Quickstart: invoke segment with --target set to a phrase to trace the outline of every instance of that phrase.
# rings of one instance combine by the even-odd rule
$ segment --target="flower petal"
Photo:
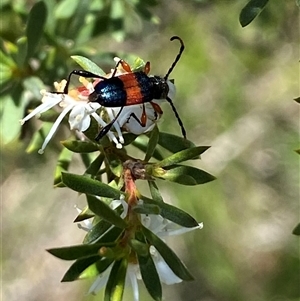
[[[21,120],[20,121],[20,122],[22,125],[28,120],[35,116],[35,115],[40,114],[50,109],[62,101],[62,95],[60,94],[54,94],[43,91],[41,91],[42,95],[43,93],[42,104],[37,107]]]
[[[89,289],[88,294],[92,294],[95,295],[104,287],[107,282],[111,269],[111,267],[109,267],[106,271],[99,275],[98,275],[96,279]]]
[[[70,113],[69,118],[70,129],[73,130],[78,130],[82,132],[83,132],[89,128],[91,119],[84,105],[77,105],[76,107],[75,105]]]
[[[153,257],[154,263],[155,265],[161,281],[162,282],[168,285],[169,285],[182,282],[182,278],[181,280],[178,276],[177,277],[167,264],[161,256],[156,250],[153,246],[150,247],[155,249],[155,251],[156,251],[154,256]]]
[[[72,109],[73,105],[72,103],[71,105],[67,106],[60,114],[54,123],[48,134],[45,139],[41,148],[38,152],[39,154],[43,154],[45,148],[55,133],[57,131],[58,127],[65,116],[71,109]]]
[[[126,282],[128,282],[128,278],[132,287],[133,293],[134,301],[139,301],[139,295],[138,284],[137,280],[136,271],[138,267],[136,264],[129,264],[127,269]]]

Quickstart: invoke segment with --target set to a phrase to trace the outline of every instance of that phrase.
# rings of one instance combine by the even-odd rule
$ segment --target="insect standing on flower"
[[[153,102],[154,99],[165,99],[169,102],[181,128],[183,137],[186,138],[186,132],[182,122],[172,100],[168,96],[169,89],[168,78],[181,56],[184,50],[184,44],[181,38],[174,36],[169,40],[179,40],[181,46],[179,52],[170,68],[164,77],[154,76],[148,76],[150,69],[150,62],[147,62],[143,71],[133,72],[128,64],[122,59],[118,61],[110,78],[106,78],[102,76],[83,70],[74,70],[69,74],[63,94],[68,94],[68,89],[71,77],[73,74],[87,78],[98,78],[103,79],[95,85],[94,90],[89,96],[88,98],[90,102],[96,102],[105,107],[122,107],[113,120],[104,127],[103,127],[95,138],[98,142],[102,137],[106,135],[120,115],[124,107],[139,104],[143,104],[143,109],[142,116],[139,118],[133,113],[129,116],[128,121],[132,116],[141,126],[145,126],[147,119],[144,103],[148,102],[152,105],[155,112],[162,115],[162,111],[159,105]],[[115,76],[117,69],[120,64],[127,73],[117,76]]]

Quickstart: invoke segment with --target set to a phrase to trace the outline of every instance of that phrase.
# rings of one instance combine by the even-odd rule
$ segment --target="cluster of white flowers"
[[[45,148],[57,130],[65,116],[69,113],[68,119],[71,130],[83,132],[89,128],[92,116],[102,128],[108,124],[100,117],[98,111],[102,106],[96,102],[89,102],[88,97],[94,90],[94,86],[99,80],[98,78],[94,83],[88,82],[85,78],[79,77],[82,86],[71,90],[67,94],[63,94],[64,88],[67,82],[63,80],[59,83],[53,83],[57,92],[47,92],[44,90],[41,91],[42,97],[41,104],[20,121],[22,125],[28,120],[56,106],[60,106],[61,110],[59,115],[45,139],[39,153],[43,153]],[[109,131],[106,134],[110,140],[114,142],[117,148],[121,148],[124,141],[122,133],[122,129],[137,135],[147,132],[152,130],[158,120],[160,119],[161,115],[157,113],[151,103],[133,105],[124,107],[119,117],[113,125],[115,132]],[[122,107],[113,107],[115,108],[104,107],[110,120],[114,118]],[[137,117],[142,116],[144,111],[147,119],[144,127],[133,118],[129,118],[134,113]],[[173,83],[168,82],[170,90],[168,96],[172,99],[175,95],[175,87]],[[115,77],[127,72],[120,65],[117,70]],[[153,103],[159,104],[163,100],[153,100]],[[105,77],[109,78],[112,73],[108,73]],[[115,62],[121,59],[115,58]]]
[[[183,234],[190,231],[203,228],[203,223],[199,223],[198,226],[191,228],[182,227],[166,219],[159,215],[146,214],[141,214],[141,221],[143,225],[163,240],[167,237]],[[159,253],[154,246],[150,246],[150,252],[161,282],[165,284],[170,285],[182,282],[182,279],[176,276]],[[127,269],[125,284],[131,286],[133,291],[134,301],[139,301],[138,280],[142,280],[139,265],[135,263],[129,263]],[[106,271],[99,275],[89,289],[88,294],[97,294],[106,285],[111,269],[111,265]],[[119,200],[114,200],[110,205],[113,210],[120,205],[122,205],[123,209],[121,216],[123,219],[127,215],[128,209],[128,204],[123,199]],[[84,220],[84,226],[79,225],[79,228],[89,232],[92,228],[92,224],[91,220]],[[79,213],[81,209],[76,208]]]

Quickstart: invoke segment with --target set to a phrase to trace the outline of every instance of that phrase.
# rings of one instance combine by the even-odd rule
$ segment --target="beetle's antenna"
[[[174,36],[170,38],[170,41],[176,40],[175,39],[180,41],[181,45],[179,52],[170,68],[164,78],[166,81],[173,70],[180,58],[183,52],[185,47],[183,42],[181,38],[177,36]]]

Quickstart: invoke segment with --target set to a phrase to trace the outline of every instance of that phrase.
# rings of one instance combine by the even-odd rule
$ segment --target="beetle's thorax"
[[[166,80],[165,79],[158,76],[153,76],[149,77],[150,82],[151,81],[153,85],[153,91],[154,99],[165,99],[167,96],[169,91],[169,87]]]

